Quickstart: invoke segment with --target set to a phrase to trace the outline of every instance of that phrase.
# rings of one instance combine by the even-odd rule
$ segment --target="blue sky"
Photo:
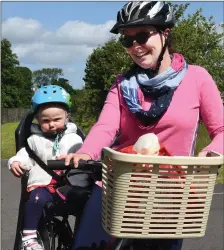
[[[64,77],[69,79],[71,85],[75,88],[81,88],[83,85],[84,70],[87,57],[97,45],[103,45],[111,36],[109,31],[115,21],[117,11],[122,7],[125,2],[2,2],[2,19],[3,23],[2,28],[3,37],[9,39],[12,44],[12,49],[18,56],[21,65],[25,65],[32,70],[40,69],[44,67],[61,67],[64,71]],[[201,7],[203,8],[203,15],[207,17],[213,14],[216,23],[223,23],[224,16],[223,12],[224,6],[224,2],[190,2],[190,6],[185,14],[191,14]],[[178,3],[187,3],[185,2],[175,2]]]

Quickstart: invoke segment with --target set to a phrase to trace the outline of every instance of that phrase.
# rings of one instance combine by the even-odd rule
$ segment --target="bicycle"
[[[197,237],[204,237],[212,198],[212,196],[218,169],[223,162],[223,157],[211,151],[209,157],[179,157],[130,155],[114,151],[110,148],[104,148],[102,158],[102,224],[105,231],[114,238],[114,241],[109,243],[106,247],[107,250],[132,250],[155,249],[151,244],[150,239],[177,239]],[[164,168],[163,166],[168,164],[178,166],[182,165],[182,169],[178,168],[174,169]],[[85,250],[102,249],[106,249],[99,247],[93,246],[84,248]],[[150,168],[143,168],[143,164],[150,164]],[[62,160],[60,164],[64,164]]]

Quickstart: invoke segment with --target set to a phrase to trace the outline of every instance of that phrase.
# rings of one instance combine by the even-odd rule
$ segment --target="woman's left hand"
[[[201,157],[206,157],[209,151],[203,151],[199,152],[198,156]]]
[[[199,152],[198,156],[201,157],[206,157],[209,151],[203,151]],[[200,166],[200,168],[204,169],[208,169],[210,167],[208,166]]]

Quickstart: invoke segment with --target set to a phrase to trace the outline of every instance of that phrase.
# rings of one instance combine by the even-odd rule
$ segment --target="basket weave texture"
[[[130,155],[115,151],[109,148],[104,148],[103,172],[102,179],[102,224],[106,232],[115,237],[120,238],[184,238],[201,237],[205,235],[206,227],[216,178],[219,165],[223,164],[223,157],[219,156],[213,157],[184,157],[154,156]]]

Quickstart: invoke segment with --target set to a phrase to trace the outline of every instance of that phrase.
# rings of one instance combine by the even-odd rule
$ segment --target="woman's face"
[[[164,37],[161,33],[157,32],[155,28],[151,26],[144,26],[142,27],[138,27],[128,28],[124,30],[123,29],[123,34],[124,38],[127,37],[132,36],[136,36],[137,34],[150,32],[154,31],[153,33],[149,34],[148,35],[145,43],[144,44],[140,44],[134,39],[132,46],[130,48],[126,48],[127,51],[135,63],[139,65],[141,67],[145,69],[151,68],[155,68],[157,63],[157,61],[163,47],[165,38]]]

